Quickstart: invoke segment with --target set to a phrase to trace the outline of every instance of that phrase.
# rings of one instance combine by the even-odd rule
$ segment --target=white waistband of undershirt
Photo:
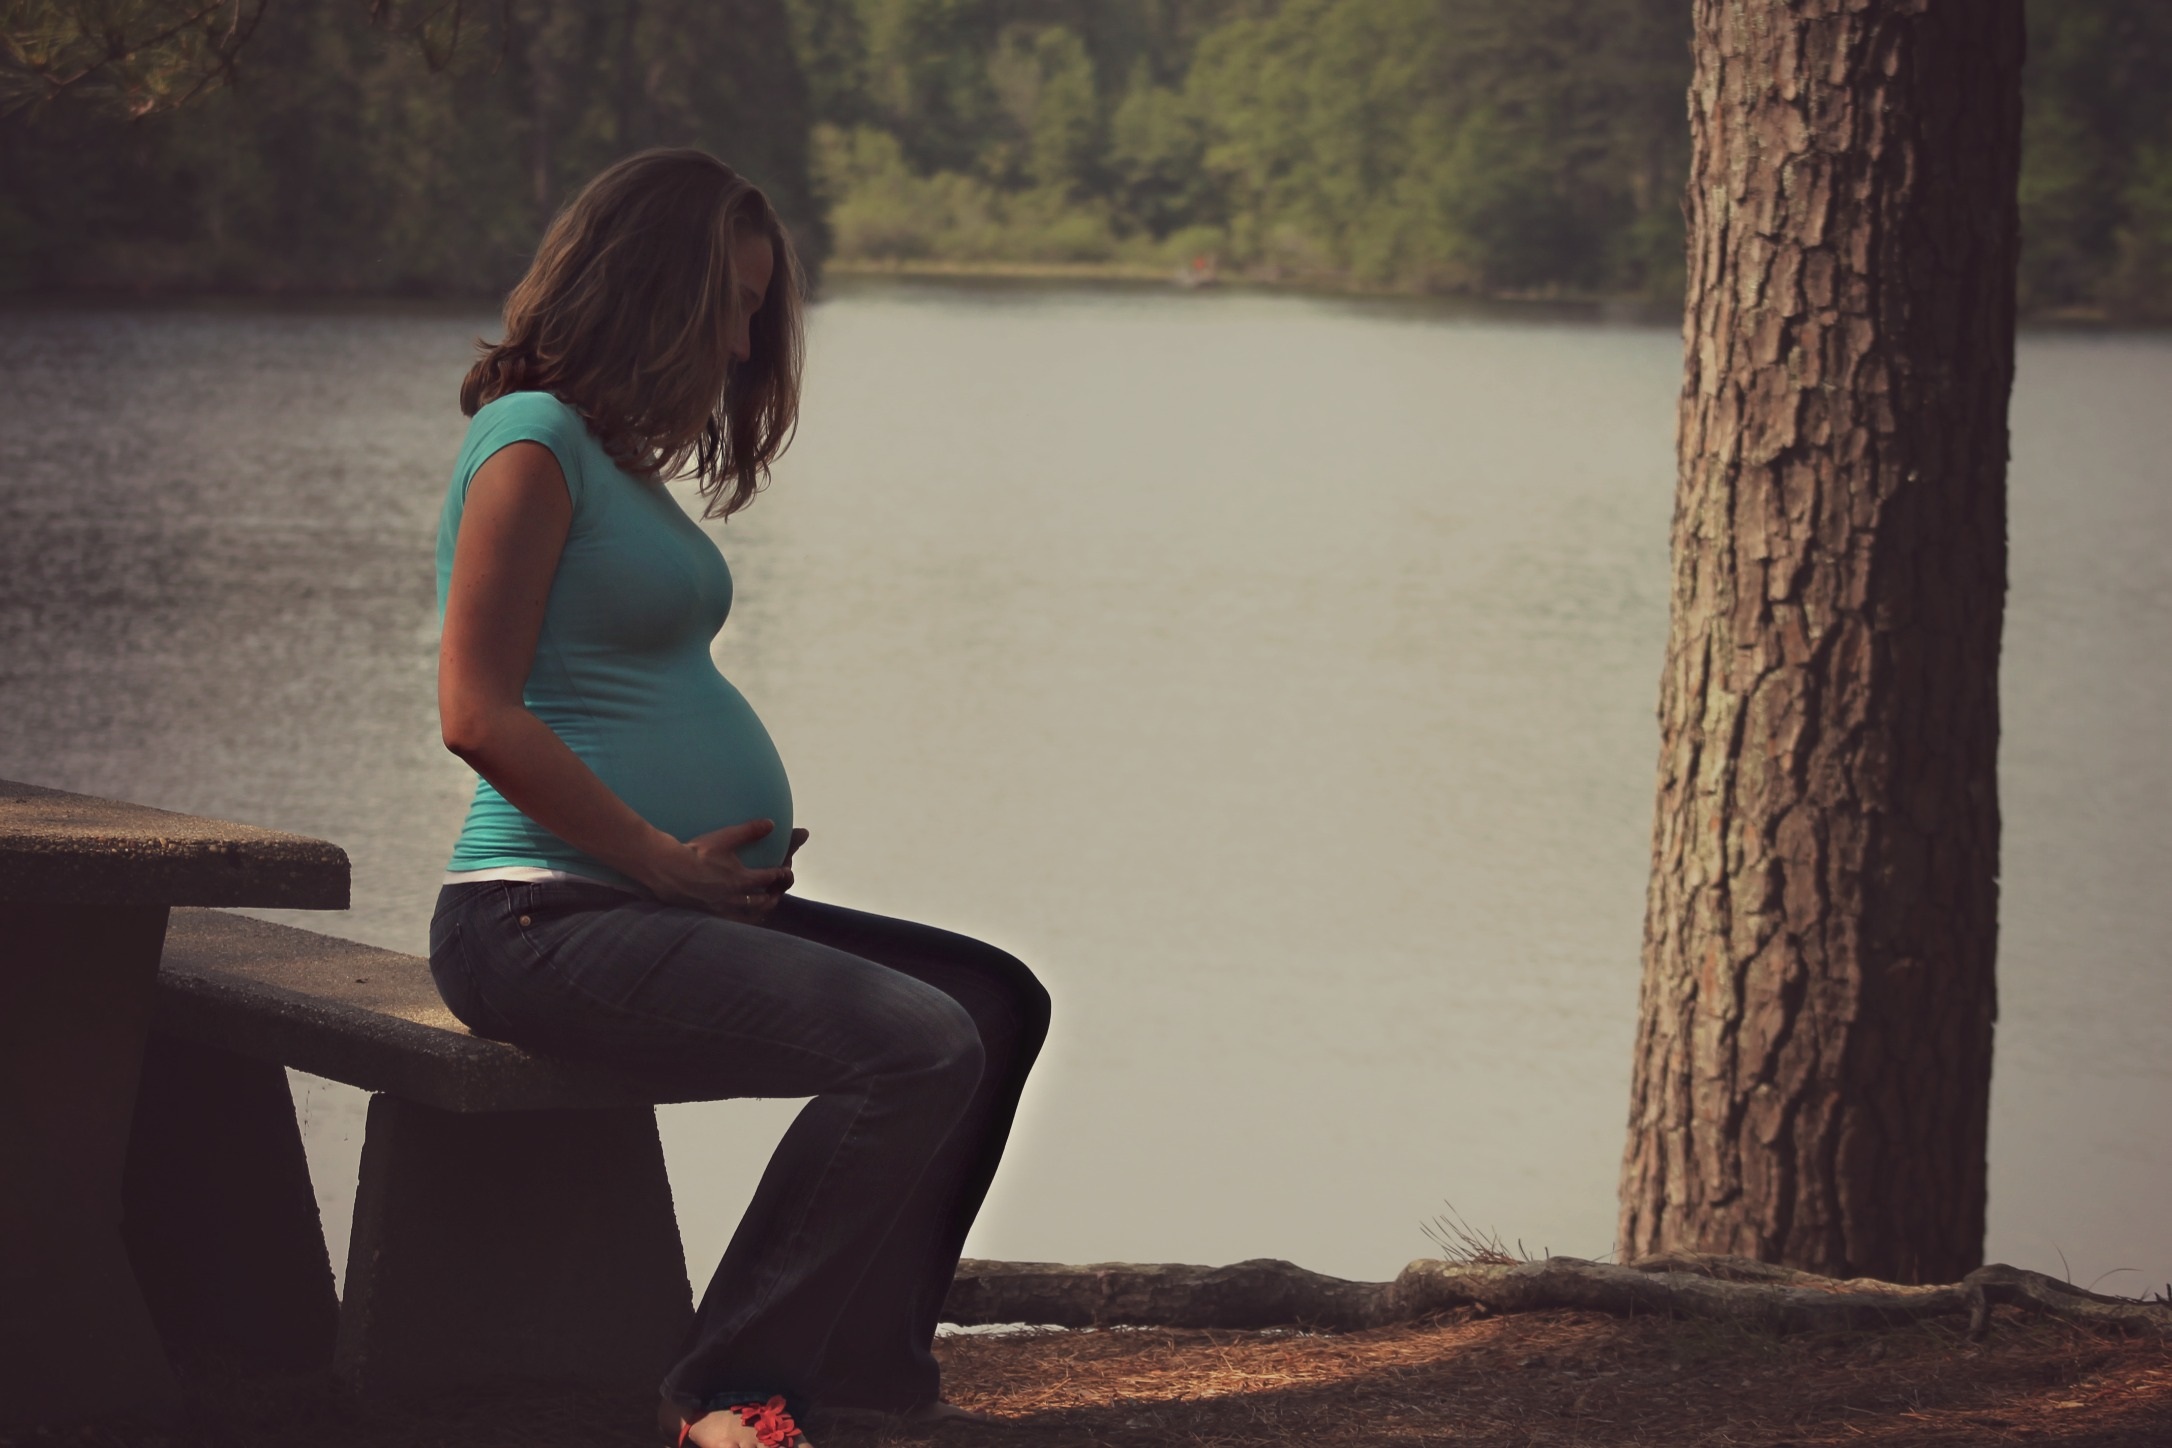
[[[441,877],[441,884],[449,885],[487,881],[507,881],[525,883],[551,882],[596,885],[630,894],[635,893],[622,885],[571,872],[544,867],[502,866],[466,871],[447,871]]]

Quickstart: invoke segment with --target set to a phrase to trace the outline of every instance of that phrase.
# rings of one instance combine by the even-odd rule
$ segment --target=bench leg
[[[34,1423],[74,1423],[135,1413],[161,1414],[178,1405],[178,1389],[121,1241],[123,1176],[133,1108],[167,918],[165,907],[0,904],[0,1427]]]
[[[307,1372],[331,1367],[339,1306],[285,1068],[154,1033],[146,1051],[124,1187],[125,1237],[140,1285],[172,1360],[183,1365],[215,1365],[256,1372]]]
[[[442,1386],[504,1378],[547,1378],[653,1390],[676,1357],[692,1319],[691,1296],[653,1110],[647,1107],[464,1114],[444,1112],[380,1093],[370,1102],[339,1331],[337,1371],[364,1394],[411,1386]]]

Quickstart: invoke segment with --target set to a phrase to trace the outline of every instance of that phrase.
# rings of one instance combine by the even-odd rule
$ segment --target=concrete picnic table
[[[169,909],[187,905],[345,909],[349,902],[349,861],[341,848],[302,836],[0,780],[0,1424],[77,1419],[168,1406],[177,1392],[174,1379],[122,1242],[122,1179]]]

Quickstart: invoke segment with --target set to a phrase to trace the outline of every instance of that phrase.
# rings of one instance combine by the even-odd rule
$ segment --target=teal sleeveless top
[[[752,707],[714,665],[709,651],[732,603],[732,576],[719,550],[662,486],[626,473],[607,455],[575,410],[546,392],[519,392],[492,401],[472,417],[441,513],[435,556],[441,619],[467,490],[481,463],[510,443],[532,440],[551,449],[565,478],[574,509],[524,691],[524,702],[616,795],[649,823],[681,840],[750,819],[771,818],[776,830],[740,853],[750,866],[781,864],[793,820],[789,784],[776,748]],[[481,779],[447,869],[454,872],[519,867],[564,872],[639,890],[636,883],[553,835],[517,810],[486,780]]]

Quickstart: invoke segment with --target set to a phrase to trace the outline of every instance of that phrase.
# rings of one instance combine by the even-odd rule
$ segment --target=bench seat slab
[[[653,1111],[649,1106],[456,1114],[382,1093],[370,1101],[336,1354],[339,1376],[364,1394],[519,1378],[569,1380],[653,1391],[681,1350],[692,1321],[691,1294]]]
[[[425,959],[216,910],[176,909],[158,976],[157,1031],[449,1111],[479,1112],[635,1106],[688,1098],[670,1085],[528,1054],[512,1045],[473,1036],[441,1002]]]

